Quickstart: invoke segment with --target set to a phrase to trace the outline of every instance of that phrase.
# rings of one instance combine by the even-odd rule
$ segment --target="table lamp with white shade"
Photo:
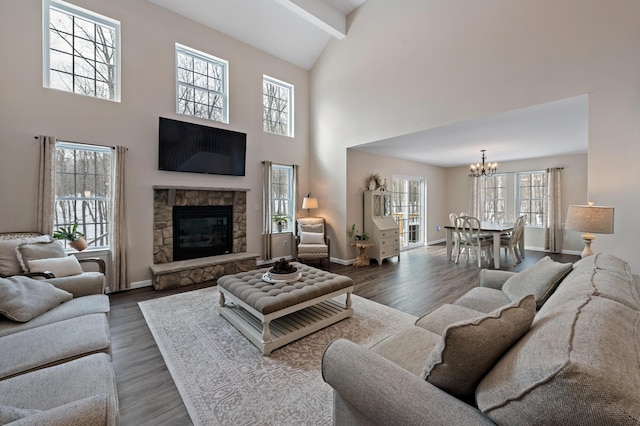
[[[585,232],[581,237],[585,243],[585,247],[581,254],[582,258],[592,255],[591,243],[596,237],[590,233],[601,234],[613,234],[614,230],[614,207],[594,206],[592,201],[587,205],[570,205],[568,211],[566,222],[566,229]]]
[[[303,198],[302,207],[302,209],[307,209],[307,216],[309,216],[309,209],[317,209],[318,207],[318,202],[317,198],[311,197],[310,198],[310,194],[308,194],[308,196]]]

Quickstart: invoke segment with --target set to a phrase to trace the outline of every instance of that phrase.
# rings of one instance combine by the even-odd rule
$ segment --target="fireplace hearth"
[[[173,206],[173,250],[174,260],[185,260],[231,253],[233,248],[232,239],[232,228],[233,210],[232,206]]]

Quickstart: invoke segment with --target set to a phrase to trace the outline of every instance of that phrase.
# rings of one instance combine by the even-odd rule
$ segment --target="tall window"
[[[56,146],[55,161],[55,198],[54,229],[71,226],[78,221],[78,230],[85,234],[86,239],[90,248],[108,248],[110,243],[109,239],[111,216],[111,206],[113,191],[112,179],[113,171],[113,152],[112,148],[64,142],[58,142]]]
[[[289,225],[293,220],[293,166],[276,165],[274,164],[272,168],[272,209],[275,224],[281,223],[281,227],[276,226],[274,229],[284,231],[290,230]],[[284,221],[280,218],[287,218]]]
[[[44,24],[43,71],[44,87],[120,102],[120,22],[59,0],[44,0],[43,17]]]
[[[176,113],[202,118],[220,122],[228,123],[228,62],[207,54],[176,43]]]
[[[517,209],[516,214],[518,217],[522,215],[526,215],[526,225],[534,227],[543,227],[545,214],[545,171],[536,171],[534,172],[525,172],[516,174],[517,188]]]
[[[482,221],[493,221],[498,215],[505,214],[507,210],[506,200],[507,194],[507,174],[497,174],[490,177],[483,177],[482,180],[481,196],[482,204],[482,215],[480,219]]]
[[[263,131],[285,136],[293,137],[294,133],[293,124],[293,106],[294,86],[267,76],[263,76]]]

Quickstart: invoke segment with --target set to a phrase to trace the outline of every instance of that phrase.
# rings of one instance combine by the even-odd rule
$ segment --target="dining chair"
[[[475,252],[478,263],[478,267],[481,267],[483,256],[489,263],[492,259],[492,250],[493,244],[492,237],[488,238],[481,236],[480,231],[480,222],[476,217],[466,216],[459,216],[456,220],[455,230],[458,237],[458,245],[455,262],[457,264],[461,254],[466,248],[467,254],[467,260],[469,260],[471,251]]]
[[[520,263],[522,258],[519,244],[524,230],[525,216],[520,216],[516,221],[513,230],[510,235],[501,237],[501,247],[505,249],[505,254],[508,254],[510,258],[514,265]]]

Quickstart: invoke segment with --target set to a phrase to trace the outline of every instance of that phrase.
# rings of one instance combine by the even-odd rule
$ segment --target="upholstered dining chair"
[[[330,271],[330,237],[326,235],[326,226],[325,219],[320,217],[306,217],[297,219],[296,234],[296,256],[297,260],[302,262],[312,260],[318,260],[321,264],[324,259],[327,263],[327,270]]]
[[[482,264],[482,257],[485,257],[488,263],[492,258],[492,245],[493,247],[492,237],[485,237],[480,234],[480,222],[476,217],[466,216],[459,216],[456,220],[455,231],[458,239],[455,263],[458,263],[461,253],[466,250],[468,260],[472,251],[475,253],[479,268]]]

